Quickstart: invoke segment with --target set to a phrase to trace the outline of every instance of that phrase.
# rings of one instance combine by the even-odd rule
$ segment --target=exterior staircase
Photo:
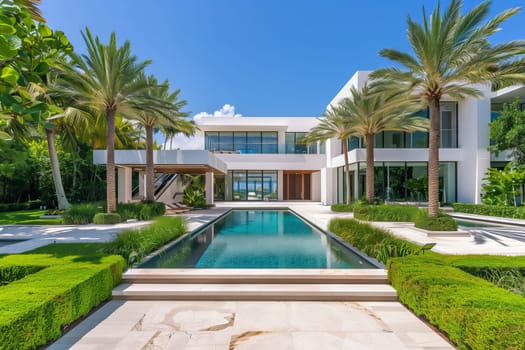
[[[114,289],[112,298],[123,300],[210,300],[299,301],[397,301],[397,293],[389,284],[385,270],[379,269],[217,269],[130,269],[123,276],[123,283]]]

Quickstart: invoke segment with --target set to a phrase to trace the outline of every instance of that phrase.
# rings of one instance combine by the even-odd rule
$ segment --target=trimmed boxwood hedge
[[[420,214],[420,209],[414,205],[363,205],[354,207],[354,216],[356,219],[370,221],[381,221],[404,222],[413,222]]]
[[[421,215],[418,216],[414,222],[414,226],[418,228],[430,231],[457,231],[458,225],[456,221],[450,216],[445,214],[441,214],[437,217],[431,217],[427,216],[427,210],[423,210]]]
[[[525,219],[525,207],[502,206],[498,206],[478,204],[454,203],[453,202],[452,206],[455,212],[459,212],[473,214],[502,217],[512,218]]]
[[[98,224],[114,224],[119,223],[122,221],[121,216],[117,213],[98,213],[94,215],[93,219],[93,223]]]
[[[409,257],[390,259],[388,263],[388,275],[391,282],[398,294],[399,300],[406,305],[419,316],[422,316],[445,333],[461,349],[525,349],[525,298],[505,290],[448,264],[446,260],[436,256],[411,256]],[[486,255],[483,259],[490,260]],[[457,260],[455,264],[461,265]]]
[[[41,270],[14,281],[0,288],[0,343],[2,349],[34,349],[60,337],[62,327],[69,324],[88,313],[91,309],[110,297],[113,287],[119,283],[125,264],[123,259],[118,256],[69,256],[57,257],[47,254],[25,254],[23,255],[11,255],[0,258],[0,270],[10,269],[14,266],[20,266],[20,270],[37,268]]]

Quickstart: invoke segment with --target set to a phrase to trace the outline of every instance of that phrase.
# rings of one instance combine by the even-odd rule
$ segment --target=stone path
[[[112,301],[94,314],[48,349],[52,350],[72,348],[77,350],[116,349],[183,349],[192,350],[295,349],[299,350],[366,349],[387,349],[391,350],[406,349],[425,349],[429,350],[454,349],[448,343],[397,302],[232,302],[132,301],[124,302]],[[77,342],[80,333],[90,332]]]

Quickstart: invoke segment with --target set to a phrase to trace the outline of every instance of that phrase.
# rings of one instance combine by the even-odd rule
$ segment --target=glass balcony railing
[[[239,145],[225,144],[205,145],[205,149],[213,153],[226,154],[324,154],[325,151],[324,146],[320,147],[316,144],[309,145],[299,144],[262,144],[243,144]]]

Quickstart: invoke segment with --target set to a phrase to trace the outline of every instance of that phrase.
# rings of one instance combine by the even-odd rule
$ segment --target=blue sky
[[[388,61],[379,57],[378,51],[386,47],[409,50],[406,34],[406,16],[410,15],[420,22],[422,4],[430,12],[438,1],[410,0],[399,1],[385,0],[318,0],[159,0],[149,1],[127,0],[43,0],[42,11],[52,29],[65,31],[78,52],[83,52],[84,46],[80,33],[86,26],[106,42],[111,32],[116,31],[118,41],[130,40],[133,52],[141,59],[153,59],[149,71],[161,80],[168,79],[172,87],[181,89],[181,97],[188,101],[187,110],[195,114],[201,112],[213,113],[225,104],[235,105],[235,112],[247,116],[319,116],[333,97],[356,70],[369,70],[391,65]],[[494,37],[493,42],[525,38],[525,13],[520,13],[505,23],[503,30]],[[497,0],[492,5],[492,15],[511,7],[525,5],[523,0]],[[480,1],[465,1],[464,9],[470,9]],[[444,0],[442,5],[448,5],[449,0]]]

